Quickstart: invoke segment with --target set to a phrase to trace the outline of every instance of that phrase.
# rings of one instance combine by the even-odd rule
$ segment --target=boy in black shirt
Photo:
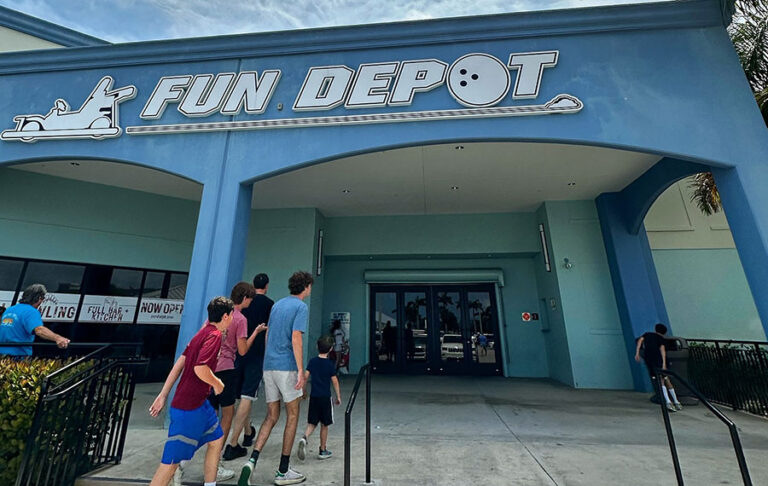
[[[327,459],[333,454],[327,450],[327,440],[329,427],[333,422],[333,405],[341,405],[341,399],[339,383],[336,373],[335,362],[327,358],[334,344],[334,339],[328,335],[317,340],[318,356],[310,360],[305,371],[305,380],[308,381],[311,375],[312,383],[308,416],[308,424],[304,435],[300,440],[298,445],[297,456],[300,460],[304,460],[306,455],[306,449],[308,438],[315,429],[318,423],[322,424],[320,432],[320,443],[318,459]],[[331,399],[330,384],[333,384],[336,396],[335,402]]]
[[[658,368],[665,370],[667,369],[665,337],[668,328],[663,324],[659,323],[655,325],[655,332],[649,332],[644,334],[638,339],[636,349],[635,360],[640,363],[640,350],[644,343],[644,360],[655,390],[656,388],[656,375],[654,370]],[[668,410],[672,412],[683,409],[676,396],[674,389],[668,377],[663,377],[661,388],[666,404]]]

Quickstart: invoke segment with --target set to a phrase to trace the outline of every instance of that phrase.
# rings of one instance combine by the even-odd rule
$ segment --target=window
[[[54,293],[62,293],[79,294],[81,290],[81,284],[85,267],[81,265],[40,262],[30,262],[25,273],[22,289],[32,284],[40,283],[46,286],[48,291]]]
[[[175,300],[184,300],[185,298],[188,277],[186,274],[173,273],[171,276],[169,288],[167,298]]]
[[[24,262],[20,260],[12,260],[0,259],[0,291],[15,291],[18,284],[18,280],[21,274]]]
[[[162,272],[147,272],[142,294],[144,297],[153,298],[157,298],[161,297],[166,273]]]
[[[139,296],[141,288],[141,283],[143,272],[139,270],[123,269],[117,268],[112,271],[109,287],[109,291],[108,295],[115,296]]]

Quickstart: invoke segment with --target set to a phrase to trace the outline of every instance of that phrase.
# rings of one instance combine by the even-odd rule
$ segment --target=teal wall
[[[296,209],[254,210],[251,214],[245,262],[242,279],[250,282],[257,273],[266,273],[270,279],[268,296],[275,301],[289,295],[288,280],[293,273],[300,270],[307,271],[315,275],[316,259],[317,230],[322,224],[323,218],[318,211],[313,208]],[[310,298],[305,300],[310,310],[309,331],[304,338],[305,361],[308,353],[312,353],[313,349],[308,348],[312,342],[313,329],[319,328],[322,308],[323,278],[315,276],[315,282]]]
[[[538,235],[533,213],[504,213],[496,214],[441,215],[429,216],[391,216],[326,218],[327,233],[325,256],[354,255],[430,255],[535,253],[539,251]]]
[[[188,271],[197,220],[199,202],[151,194],[144,192],[50,176],[19,170],[5,168],[0,171],[0,255],[9,256],[184,271]]]
[[[584,388],[632,389],[633,384],[622,333],[596,208],[594,201],[560,201],[543,203],[547,220],[549,241],[551,246],[552,272],[559,288],[562,318],[555,311],[557,324],[561,318],[564,322],[573,376],[573,387]],[[562,336],[558,336],[553,344],[562,351],[563,343]],[[564,265],[566,257],[574,266],[567,270]],[[551,361],[560,360],[560,356],[553,356]],[[563,370],[557,370],[558,376],[564,375]]]
[[[689,178],[671,186],[657,198],[645,218],[645,225],[672,330],[675,335],[690,338],[748,340],[764,341],[766,337],[732,237],[726,216],[723,211],[708,216],[701,212],[691,200],[692,191]]]
[[[574,387],[573,373],[568,342],[568,337],[557,276],[556,262],[551,259],[551,271],[547,273],[543,256],[541,252],[534,258],[539,301],[539,309],[541,321],[540,326],[542,330],[546,347],[550,376],[554,379]],[[550,257],[552,257],[552,233],[546,208],[543,204],[536,212],[537,229],[539,224],[543,224],[547,241]]]
[[[653,255],[673,333],[679,336],[692,338],[747,340],[765,341],[766,336],[762,326],[736,250],[727,249],[696,249],[654,250]]]

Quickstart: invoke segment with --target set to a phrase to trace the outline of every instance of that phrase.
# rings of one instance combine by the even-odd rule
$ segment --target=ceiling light
[[[459,190],[459,186],[453,185],[455,186],[451,186],[451,190],[454,191],[455,191]]]
[[[70,162],[70,165],[76,167],[80,166],[80,163],[78,162]]]
[[[576,185],[576,182],[572,181],[570,183],[569,181],[567,185],[570,187],[572,187]]]
[[[347,194],[349,194],[351,191],[348,189],[344,189],[343,188],[342,193]]]
[[[455,149],[458,150],[463,150],[464,148],[464,146],[462,145],[459,145],[455,146]]]

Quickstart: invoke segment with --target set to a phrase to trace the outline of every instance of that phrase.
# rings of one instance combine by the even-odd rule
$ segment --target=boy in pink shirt
[[[241,311],[249,306],[256,293],[255,289],[249,282],[240,282],[233,287],[231,294],[231,300],[235,303],[232,322],[221,345],[221,349],[217,364],[216,375],[225,385],[224,391],[221,395],[210,394],[209,400],[216,411],[221,406],[221,424],[225,440],[229,433],[234,414],[234,405],[239,393],[238,375],[234,363],[236,354],[242,356],[246,354],[258,334],[264,330],[266,326],[260,326],[248,337],[247,332],[247,320]]]

